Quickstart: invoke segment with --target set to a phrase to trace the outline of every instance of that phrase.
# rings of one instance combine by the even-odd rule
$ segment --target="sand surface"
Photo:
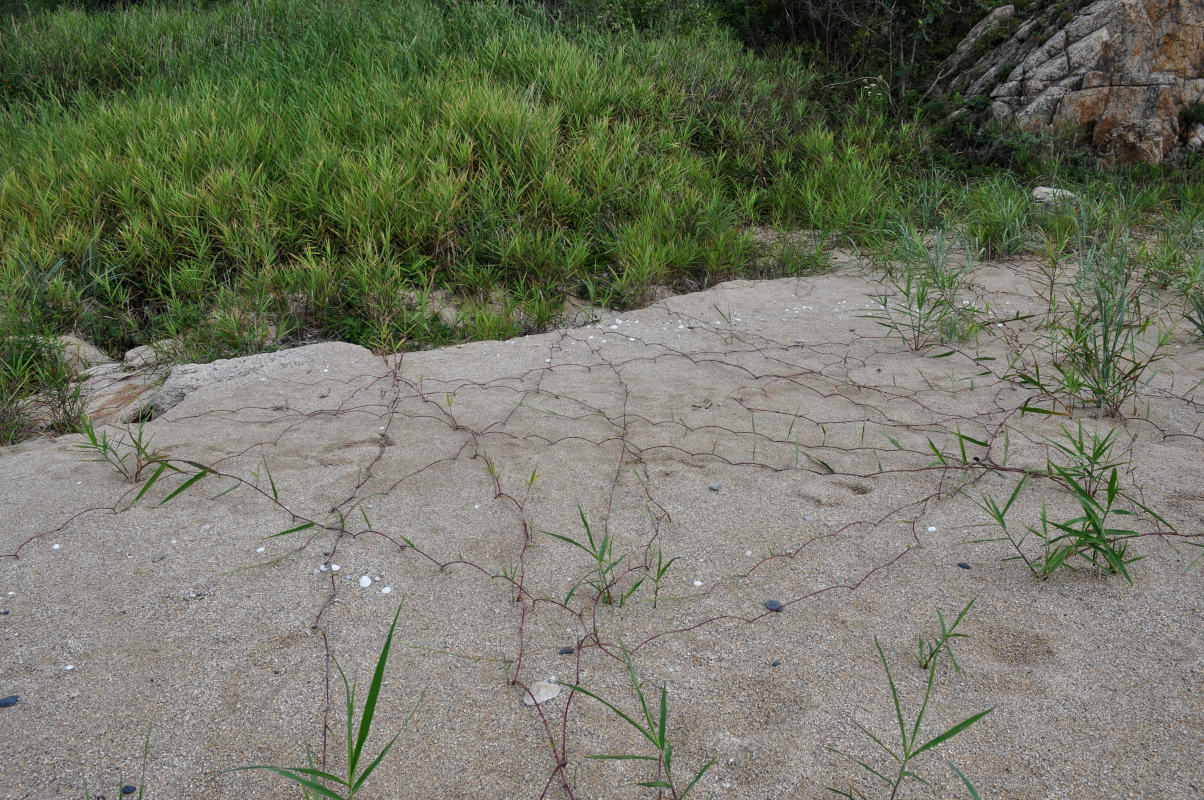
[[[523,703],[527,687],[547,678],[581,685],[638,715],[619,644],[626,644],[652,703],[665,683],[678,787],[711,758],[714,762],[692,797],[814,798],[854,783],[875,798],[890,794],[830,747],[885,766],[855,722],[895,745],[899,733],[875,638],[889,661],[909,721],[920,703],[926,673],[914,664],[915,644],[977,597],[954,646],[961,673],[941,661],[921,740],[985,708],[991,715],[914,764],[935,789],[911,784],[907,796],[968,796],[942,755],[962,769],[985,798],[1187,798],[1204,796],[1204,564],[1189,540],[1144,536],[1130,544],[1132,584],[1080,561],[1042,582],[1000,541],[979,501],[985,493],[1003,503],[1025,469],[1043,469],[1065,418],[1019,413],[1035,393],[1003,378],[1010,345],[1037,340],[1034,320],[1005,322],[977,342],[912,352],[865,315],[879,284],[854,266],[816,279],[733,282],[571,330],[381,359],[351,344],[320,344],[214,377],[144,428],[153,450],[187,472],[202,464],[215,472],[163,504],[184,477],[168,474],[128,509],[142,487],[80,449],[81,436],[34,441],[0,451],[0,690],[21,700],[0,712],[0,797],[42,799],[106,794],[138,781],[147,729],[146,798],[298,798],[296,787],[267,773],[226,771],[247,764],[303,765],[307,747],[334,772],[344,764],[342,689],[331,656],[360,681],[360,705],[391,618],[403,603],[368,752],[375,755],[426,691],[414,718],[359,796],[366,798],[649,798],[650,762],[587,759],[597,753],[652,754],[651,746],[596,701],[569,690],[535,708]],[[1200,533],[1204,502],[1200,345],[1179,332],[1124,421],[1079,414],[1086,430],[1115,430],[1121,481],[1182,533]],[[1024,263],[984,264],[975,277],[1000,320],[1039,308]],[[1078,513],[1070,494],[1048,479],[1032,478],[1007,516],[1015,529]],[[579,508],[619,562],[609,606],[590,585],[590,556],[547,533],[585,539]],[[672,562],[655,598],[647,568],[659,553]],[[1144,533],[1166,529],[1147,514],[1117,521]],[[963,464],[956,431],[990,446],[968,442]]]

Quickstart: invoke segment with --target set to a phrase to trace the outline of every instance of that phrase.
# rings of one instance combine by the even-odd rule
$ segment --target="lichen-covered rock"
[[[1181,111],[1204,100],[1204,0],[1098,0],[1075,12],[1068,2],[1041,5],[1009,38],[947,82],[947,88],[964,95],[970,103],[983,107],[983,117],[1016,124],[1028,131],[1055,134],[1073,129],[1087,134],[1103,161],[1122,163],[1161,161],[1196,134],[1183,120]]]

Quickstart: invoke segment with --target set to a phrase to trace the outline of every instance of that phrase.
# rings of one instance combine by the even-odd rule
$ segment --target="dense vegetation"
[[[643,0],[599,0],[591,5],[415,0],[216,0],[194,3],[8,5],[0,29],[0,342],[0,443],[27,430],[26,403],[34,391],[63,386],[65,373],[46,337],[73,331],[117,356],[134,345],[175,337],[180,358],[204,361],[328,337],[350,340],[382,351],[540,330],[556,319],[568,294],[618,308],[640,303],[654,284],[697,289],[731,277],[797,274],[825,268],[822,248],[838,240],[881,249],[904,229],[957,228],[988,255],[1015,253],[1045,236],[1138,223],[1154,214],[1194,215],[1204,198],[1191,172],[1095,175],[1087,159],[1054,157],[1045,144],[1004,132],[987,136],[948,129],[921,79],[985,9],[980,3],[930,0],[737,4]],[[1028,188],[1037,180],[1083,189],[1097,199],[1074,215],[1040,213],[1029,205]],[[460,307],[453,325],[425,301],[435,290],[450,291]],[[794,246],[766,245],[763,228],[812,232]]]

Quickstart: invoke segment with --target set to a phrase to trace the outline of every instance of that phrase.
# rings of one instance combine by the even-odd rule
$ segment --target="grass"
[[[587,756],[592,759],[649,761],[655,764],[656,771],[654,779],[637,782],[640,787],[656,789],[658,798],[664,797],[666,793],[671,800],[685,800],[713,764],[713,759],[709,761],[684,783],[673,776],[673,745],[669,733],[667,685],[662,683],[658,705],[650,707],[631,655],[624,644],[621,649],[627,672],[639,705],[639,714],[629,715],[614,704],[582,686],[572,686],[573,690],[581,693],[599,702],[636,731],[655,751],[655,755],[629,754],[608,754]]]
[[[346,723],[346,775],[340,776],[316,767],[311,753],[307,753],[309,766],[288,768],[271,765],[255,765],[238,767],[231,771],[262,770],[273,773],[297,785],[307,800],[315,796],[337,800],[352,800],[391,750],[400,734],[400,729],[370,762],[364,748],[370,735],[394,633],[401,610],[399,605],[378,658],[358,725],[355,724],[356,702],[356,684],[354,680],[349,683],[343,669],[335,662],[344,688]],[[402,724],[403,730],[416,712],[425,694],[425,690]]]
[[[862,724],[854,721],[858,729],[878,747],[888,758],[888,767],[876,767],[868,761],[858,759],[832,748],[838,754],[850,759],[883,786],[883,791],[889,791],[888,800],[895,800],[901,788],[910,780],[928,784],[915,770],[913,763],[919,756],[965,731],[993,711],[993,707],[972,715],[925,741],[920,738],[920,730],[932,696],[938,662],[936,657],[929,659],[924,695],[913,722],[907,721],[898,690],[881,645],[875,637],[875,645],[886,675],[893,705],[894,717],[899,737],[897,746],[889,745]],[[860,800],[868,796],[851,783],[848,789],[829,787],[828,791],[851,800]],[[977,800],[979,794],[963,773],[950,763],[972,798]]]

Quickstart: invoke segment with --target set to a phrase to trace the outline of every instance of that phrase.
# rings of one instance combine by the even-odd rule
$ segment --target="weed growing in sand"
[[[667,562],[663,560],[663,551],[658,547],[656,551],[656,565],[655,570],[650,570],[649,574],[653,583],[653,608],[656,608],[662,580],[669,569],[679,557],[670,558]]]
[[[667,685],[662,684],[658,711],[655,717],[649,706],[632,658],[626,647],[622,646],[623,658],[639,704],[642,721],[638,721],[607,700],[576,684],[571,688],[601,703],[634,729],[656,749],[656,755],[623,754],[613,755],[592,755],[587,758],[611,760],[642,760],[656,763],[656,779],[640,782],[636,785],[658,790],[658,798],[664,798],[666,791],[670,800],[684,800],[715,761],[710,759],[680,790],[673,774],[673,747],[668,730]]]
[[[918,650],[916,656],[916,662],[919,667],[926,670],[932,667],[942,652],[947,655],[955,671],[960,674],[961,670],[952,650],[951,641],[956,638],[968,638],[968,634],[957,632],[958,627],[978,598],[976,597],[970,600],[953,621],[951,625],[947,625],[942,613],[938,610],[937,615],[940,628],[939,634],[931,639],[926,639],[922,636],[918,636]]]
[[[1038,364],[1016,373],[1012,378],[1069,408],[1077,406],[1098,408],[1101,414],[1118,415],[1123,405],[1151,380],[1149,368],[1163,357],[1161,350],[1169,341],[1170,331],[1156,330],[1152,343],[1143,342],[1142,337],[1154,326],[1154,318],[1142,312],[1139,289],[1133,285],[1134,265],[1129,256],[1127,242],[1121,239],[1090,250],[1081,257],[1080,279],[1084,285],[1068,300],[1065,318],[1051,322],[1051,342],[1055,356],[1052,375],[1042,375]],[[1026,405],[1024,410],[1042,413],[1059,413]]]
[[[609,532],[603,533],[600,538],[595,539],[591,526],[579,503],[578,512],[586,533],[586,539],[582,541],[561,534],[545,531],[547,535],[578,548],[588,554],[594,561],[594,565],[586,577],[571,588],[564,601],[567,604],[582,585],[588,584],[602,603],[608,605],[614,604],[616,596],[613,590],[618,579],[614,572],[626,556],[613,557],[613,540]],[[618,604],[623,605],[643,582],[641,577],[636,583],[618,597]]]
[[[308,767],[287,768],[269,765],[257,765],[238,767],[229,771],[267,770],[297,784],[307,800],[316,795],[331,800],[352,800],[368,778],[387,755],[400,734],[400,729],[373,760],[361,769],[361,764],[365,757],[364,746],[369,737],[392,640],[401,609],[399,605],[378,659],[358,727],[354,724],[356,684],[354,679],[349,683],[342,667],[335,663],[343,683],[346,703],[346,749],[347,753],[346,778],[316,768],[312,755],[307,749]],[[402,724],[403,730],[415,714],[425,695],[425,689]]]
[[[979,318],[982,312],[973,302],[960,296],[973,265],[970,259],[960,267],[950,262],[950,245],[943,232],[938,230],[929,246],[921,235],[904,224],[897,255],[901,263],[901,269],[889,271],[886,279],[892,290],[874,298],[882,312],[865,315],[899,337],[915,352],[936,341],[958,341],[973,337],[980,328]]]
[[[121,437],[110,438],[107,430],[102,429],[99,436],[91,421],[85,417],[81,422],[80,431],[89,441],[75,445],[80,449],[91,452],[96,456],[96,461],[106,461],[119,471],[126,480],[132,483],[137,482],[148,467],[156,464],[163,466],[162,457],[150,448],[150,436],[145,434],[143,423],[139,423],[136,429],[128,427]]]
[[[1184,318],[1194,327],[1197,338],[1204,339],[1204,289],[1197,287],[1188,294],[1187,299],[1189,308]]]
[[[927,669],[927,679],[923,700],[913,723],[908,723],[903,711],[899,693],[880,643],[875,637],[875,644],[885,671],[893,703],[899,738],[897,748],[888,745],[866,727],[854,720],[854,724],[897,765],[897,770],[889,765],[877,768],[868,761],[863,761],[834,748],[828,749],[854,762],[889,790],[889,800],[894,800],[903,784],[909,779],[927,784],[926,780],[914,771],[912,762],[919,756],[966,730],[993,711],[994,707],[972,715],[922,744],[918,744],[920,729],[932,695],[938,659],[932,658]],[[853,800],[864,800],[868,796],[850,782],[848,789],[827,788],[833,794]],[[978,799],[977,791],[961,771],[950,763],[973,798]]]
[[[991,497],[982,495],[981,506],[1001,529],[1002,535],[1034,574],[1043,579],[1064,567],[1073,569],[1073,561],[1085,559],[1095,568],[1122,575],[1131,583],[1127,565],[1142,557],[1127,555],[1128,542],[1142,534],[1128,527],[1116,527],[1115,517],[1132,517],[1142,513],[1153,519],[1170,535],[1176,535],[1174,528],[1159,514],[1120,486],[1120,464],[1112,459],[1115,431],[1101,437],[1096,431],[1086,435],[1080,422],[1076,433],[1062,427],[1064,441],[1052,440],[1047,441],[1068,459],[1065,465],[1047,461],[1047,471],[1025,474],[1002,507]],[[1007,524],[1006,515],[1031,477],[1050,479],[1066,488],[1080,507],[1081,515],[1061,521],[1050,518],[1047,507],[1043,503],[1039,526],[1027,526],[1025,534],[1015,535]],[[1041,556],[1029,556],[1023,545],[1030,536],[1041,543]],[[1001,541],[996,538],[978,541]]]

